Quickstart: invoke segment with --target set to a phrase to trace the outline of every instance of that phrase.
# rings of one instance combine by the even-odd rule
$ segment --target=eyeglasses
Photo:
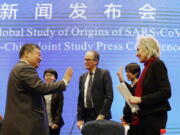
[[[94,59],[89,59],[85,58],[84,60],[88,62],[90,61],[94,61]]]

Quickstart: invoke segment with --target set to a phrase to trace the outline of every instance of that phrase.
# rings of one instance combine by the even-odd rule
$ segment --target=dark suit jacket
[[[111,118],[111,111],[110,113],[111,106],[113,99],[113,95],[112,80],[109,71],[98,68],[97,68],[95,72],[94,78],[93,81],[91,93],[92,97],[92,99],[96,113],[99,114],[105,115],[106,118],[109,119]],[[79,87],[78,107],[78,120],[84,120],[84,89],[86,78],[88,73],[84,73],[84,74],[80,76]]]
[[[171,109],[168,100],[171,96],[171,90],[170,83],[168,77],[167,70],[165,65],[164,62],[159,59],[156,59],[150,66],[144,79],[143,84],[142,103],[138,105],[140,105],[140,112],[142,116],[145,115],[162,111],[166,111]]]
[[[64,121],[62,117],[62,113],[64,101],[64,97],[63,92],[58,93],[52,94],[51,103],[51,111],[53,123],[58,124],[56,125],[60,125],[58,126],[61,127],[64,125]]]
[[[5,116],[3,122],[3,127],[2,131],[4,135],[49,135],[48,124],[47,115],[44,102],[43,95],[57,92],[65,90],[66,88],[64,81],[59,81],[55,83],[44,83],[39,77],[37,72],[33,66],[24,62],[20,61],[15,65],[10,74],[8,82],[7,100],[6,105]]]

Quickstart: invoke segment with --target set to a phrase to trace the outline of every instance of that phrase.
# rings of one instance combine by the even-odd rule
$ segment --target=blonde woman
[[[160,135],[160,129],[165,128],[166,128],[167,117],[167,113],[171,108],[169,103],[168,100],[171,96],[171,90],[170,83],[168,77],[167,69],[163,61],[159,58],[160,56],[160,46],[158,42],[154,37],[150,36],[140,36],[137,40],[137,51],[136,55],[138,58],[140,63],[144,63],[144,68],[137,83],[134,95],[131,99],[130,97],[130,102],[133,103],[139,104],[140,108],[140,111],[132,117],[131,127],[129,135]]]

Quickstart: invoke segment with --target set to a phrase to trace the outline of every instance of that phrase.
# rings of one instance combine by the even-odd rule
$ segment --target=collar
[[[23,59],[20,59],[21,62],[26,62],[24,63],[29,64],[29,62]]]
[[[149,59],[145,61],[144,66],[146,66],[150,63],[151,63],[156,59],[158,58],[156,57],[153,57],[149,58]]]
[[[96,68],[92,71],[93,75],[94,75],[97,68]]]

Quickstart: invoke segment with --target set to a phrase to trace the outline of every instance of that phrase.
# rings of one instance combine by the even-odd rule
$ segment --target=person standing
[[[60,131],[63,125],[64,125],[64,121],[62,117],[62,113],[64,102],[64,97],[63,92],[58,92],[60,93],[56,93],[43,96],[45,97],[46,105],[47,115],[48,113],[49,130],[50,131],[49,135],[60,135]],[[47,69],[45,70],[43,75],[46,83],[56,82],[54,81],[56,81],[58,77],[58,72],[57,74],[56,70],[52,69]]]
[[[160,56],[160,46],[157,40],[152,36],[140,36],[137,41],[137,51],[136,55],[141,63],[144,63],[144,68],[141,74],[135,89],[134,94],[135,95],[130,98],[130,102],[133,103],[138,104],[140,108],[139,112],[133,115],[132,116],[131,126],[130,131],[130,135],[160,135],[160,129],[165,129],[168,117],[167,113],[171,108],[168,100],[171,96],[171,89],[167,71],[167,69],[163,61],[159,58]]]
[[[67,68],[67,69],[64,75],[63,80],[55,82],[49,83],[45,83],[40,79],[36,70],[39,66],[42,59],[41,56],[41,52],[39,46],[32,44],[26,44],[21,47],[19,55],[20,60],[13,68],[10,73],[8,82],[7,95],[5,114],[3,122],[2,134],[5,135],[49,135],[48,121],[47,116],[43,95],[47,94],[58,93],[64,91],[71,79],[73,73],[72,68]]]
[[[141,72],[140,65],[136,63],[131,63],[127,64],[125,68],[126,74],[128,80],[131,81],[131,84],[129,84],[125,81],[124,80],[122,73],[122,69],[123,70],[121,66],[117,74],[119,79],[120,83],[123,83],[124,82],[131,93],[133,95],[134,95],[134,91],[136,87],[136,85],[138,81],[139,76]],[[131,121],[132,113],[131,109],[127,103],[126,102],[123,110],[123,117],[121,118],[122,124],[123,125],[130,125]]]
[[[77,125],[79,128],[86,122],[93,120],[97,120],[110,119],[111,117],[111,110],[110,112],[112,102],[113,100],[113,95],[112,80],[109,71],[97,67],[97,66],[99,62],[99,54],[95,51],[87,51],[85,55],[84,60],[85,68],[89,71],[80,76],[79,85],[79,94],[78,98],[77,115]]]

